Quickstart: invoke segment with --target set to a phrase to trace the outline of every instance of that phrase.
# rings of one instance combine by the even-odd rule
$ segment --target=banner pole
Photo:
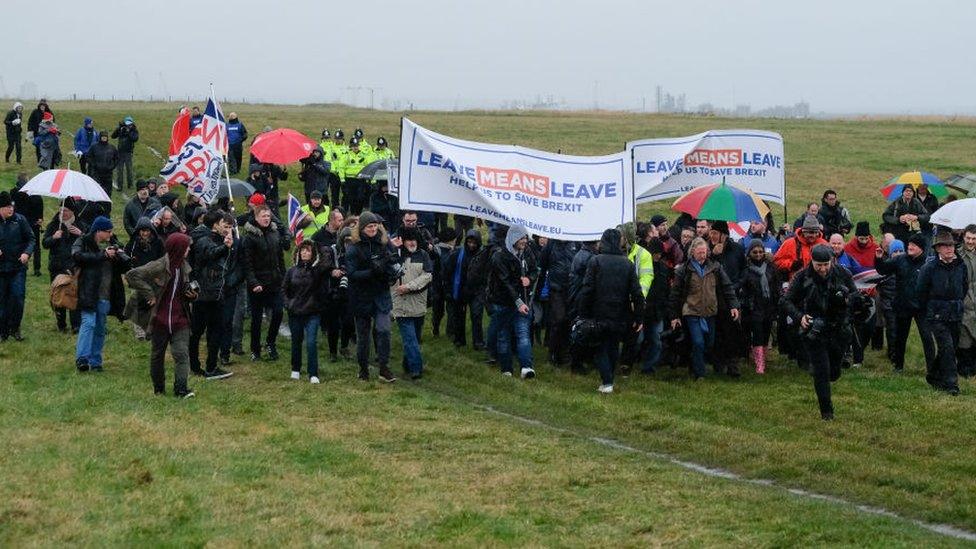
[[[225,152],[221,146],[221,152],[226,183],[228,194],[228,204],[230,211],[229,213],[233,214],[235,210],[234,202],[229,175],[227,150]],[[213,83],[210,83],[211,94],[211,98],[216,109],[218,104],[215,95]],[[226,137],[226,118],[225,120],[225,139]],[[222,116],[222,112],[218,113]]]
[[[636,176],[634,157],[635,155],[634,149],[631,149],[631,184],[630,188],[632,205],[635,228],[637,223],[636,186],[635,182]],[[625,151],[628,145],[625,142]]]

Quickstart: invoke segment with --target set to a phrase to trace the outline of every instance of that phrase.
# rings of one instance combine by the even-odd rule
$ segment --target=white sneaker
[[[291,374],[291,379],[294,380],[299,380],[300,378],[300,372],[292,371]]]
[[[511,377],[513,376],[512,372],[511,372],[505,371],[507,372],[502,372],[502,375],[507,377]]]
[[[534,378],[536,374],[535,373],[534,369],[525,367],[524,366],[521,370],[521,377],[524,379],[530,379]]]
[[[598,392],[605,394],[609,394],[613,393],[614,389],[613,390],[613,385],[600,385],[598,388]]]
[[[861,368],[862,366],[862,364],[860,363],[855,363],[851,366],[854,368]]]
[[[313,384],[319,384],[320,382],[319,378],[316,376],[311,376],[310,379],[310,383]]]

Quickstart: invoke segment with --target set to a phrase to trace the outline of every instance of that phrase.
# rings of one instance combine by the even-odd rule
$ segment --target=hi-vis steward
[[[531,233],[572,241],[597,240],[606,229],[634,219],[634,202],[630,156],[624,153],[592,157],[560,155],[521,147],[465,141],[432,132],[404,118],[402,122],[397,187],[401,208],[474,216],[508,225],[524,225]]]

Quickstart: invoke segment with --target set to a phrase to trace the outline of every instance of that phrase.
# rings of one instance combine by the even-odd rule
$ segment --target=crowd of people
[[[73,272],[77,281],[77,307],[54,309],[58,330],[77,334],[75,365],[80,372],[102,370],[107,317],[130,322],[134,339],[151,341],[150,373],[155,393],[165,393],[164,354],[169,347],[175,366],[174,395],[191,397],[190,374],[217,381],[234,375],[226,369],[244,352],[244,325],[249,318],[249,360],[279,361],[278,336],[287,311],[292,378],[320,382],[318,333],[323,333],[329,362],[356,361],[359,379],[370,380],[372,365],[383,382],[397,381],[390,363],[393,325],[400,335],[402,373],[417,381],[424,376],[423,330],[429,315],[433,337],[447,336],[458,349],[469,347],[506,376],[536,377],[534,346],[545,346],[550,364],[584,375],[591,366],[599,372],[599,392],[613,393],[615,373],[652,375],[662,367],[685,368],[695,381],[716,373],[739,378],[744,363],[763,375],[771,346],[812,375],[822,418],[833,419],[831,385],[845,368],[862,366],[866,348],[885,348],[895,372],[903,371],[911,323],[915,322],[924,352],[928,384],[953,395],[959,392],[957,377],[976,374],[976,225],[954,232],[928,223],[938,201],[924,188],[909,188],[885,210],[881,227],[854,221],[831,189],[794,222],[777,228],[770,217],[752,222],[744,238],[733,238],[728,222],[678,216],[673,223],[661,215],[607,229],[599,241],[577,243],[529,235],[525,228],[460,216],[401,210],[384,182],[358,178],[364,164],[393,155],[382,136],[372,147],[359,129],[347,145],[342,131],[325,131],[321,145],[301,165],[305,215],[293,235],[282,221],[277,184],[288,171],[250,158],[249,177],[257,190],[240,216],[225,199],[209,206],[179,195],[155,179],[134,181],[135,195],[125,204],[120,233],[106,211],[68,201],[45,222],[31,196],[0,193],[0,339],[20,341],[27,266],[45,248],[51,280]],[[101,166],[96,142],[86,151],[89,173]],[[870,284],[857,286],[854,276],[873,269],[878,273]],[[116,130],[137,134],[128,117]],[[120,188],[126,174],[119,170],[114,183]]]

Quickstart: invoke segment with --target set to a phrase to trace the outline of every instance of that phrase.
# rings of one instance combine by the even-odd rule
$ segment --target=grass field
[[[235,377],[225,382],[192,381],[198,398],[187,402],[152,397],[148,374],[148,344],[134,342],[130,331],[111,321],[105,373],[78,375],[73,368],[73,339],[57,333],[46,300],[46,278],[29,278],[24,342],[0,344],[0,545],[351,545],[701,545],[782,546],[808,545],[941,546],[968,543],[928,531],[905,519],[867,514],[847,505],[798,497],[778,488],[707,477],[656,458],[594,442],[599,436],[642,451],[659,453],[891,511],[903,517],[976,530],[976,383],[963,379],[961,396],[954,398],[928,390],[916,347],[906,373],[896,377],[880,353],[870,352],[864,369],[847,372],[834,386],[837,421],[821,422],[808,375],[777,361],[767,375],[691,383],[681,371],[619,380],[617,395],[597,395],[597,378],[570,376],[539,361],[539,378],[529,383],[501,377],[472,352],[457,353],[445,340],[426,335],[427,374],[421,383],[357,383],[354,363],[325,364],[321,386],[287,381],[288,362],[234,364]],[[785,136],[790,219],[827,187],[835,188],[856,218],[878,221],[884,204],[878,190],[885,178],[919,166],[942,176],[976,169],[976,122],[924,120],[813,121],[737,120],[602,113],[462,113],[411,113],[411,119],[436,131],[471,139],[524,145],[576,154],[603,154],[619,150],[629,138],[687,135],[711,128],[748,127],[777,131]],[[235,109],[253,134],[265,125],[293,127],[316,136],[323,127],[365,128],[369,139],[384,134],[396,147],[399,115],[342,108],[224,105],[225,113]],[[52,104],[61,126],[72,134],[86,114],[109,130],[126,114],[134,116],[145,144],[163,152],[176,104]],[[136,171],[148,177],[161,163],[141,145],[136,152]],[[16,168],[0,163],[0,187],[11,187]],[[492,413],[491,409],[542,422],[535,424]],[[668,209],[661,204],[641,209],[641,216]],[[293,175],[284,188],[299,189]]]

